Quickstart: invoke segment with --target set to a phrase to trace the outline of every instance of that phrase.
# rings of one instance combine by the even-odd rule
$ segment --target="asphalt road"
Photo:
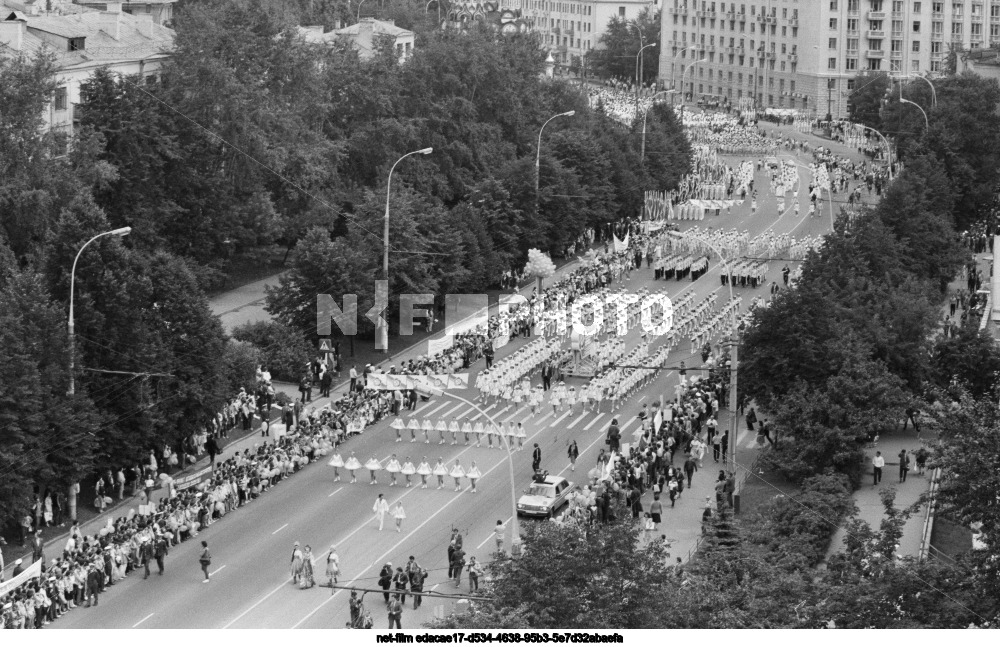
[[[453,583],[445,581],[448,538],[453,527],[462,531],[466,553],[485,561],[493,547],[492,533],[495,522],[511,517],[511,491],[505,450],[419,443],[397,442],[386,420],[345,445],[344,458],[353,450],[363,464],[372,455],[384,460],[393,453],[418,463],[425,454],[432,465],[439,456],[448,464],[458,457],[466,468],[475,459],[483,474],[478,493],[471,493],[466,480],[460,493],[448,478],[444,490],[390,487],[384,471],[377,486],[368,485],[368,471],[359,469],[357,484],[334,482],[333,470],[322,463],[306,468],[248,505],[209,527],[197,539],[175,547],[167,558],[167,574],[144,580],[136,573],[107,591],[99,607],[73,612],[53,624],[53,628],[341,628],[349,617],[346,592],[319,587],[302,591],[290,583],[289,566],[293,541],[313,546],[318,581],[322,581],[326,552],[336,544],[342,562],[342,582],[376,588],[379,568],[386,562],[403,567],[411,554],[431,573],[424,590],[455,592]],[[513,454],[517,495],[531,480],[531,444],[538,441],[543,451],[542,468],[578,481],[594,465],[611,417],[607,402],[601,415],[553,416],[547,402],[535,418],[490,406],[486,412],[500,420],[523,420],[528,434],[525,450]],[[808,171],[800,168],[802,216],[796,218],[790,209],[778,216],[774,196],[768,195],[766,177],[758,172],[756,182],[761,200],[757,214],[750,218],[749,201],[729,214],[699,222],[680,222],[682,230],[694,225],[749,230],[751,237],[765,230],[813,236],[829,230],[831,223],[825,206],[821,217],[807,218]],[[667,508],[661,531],[673,540],[672,554],[684,557],[696,543],[705,496],[711,495],[716,473],[709,454],[691,489],[686,489],[674,509]],[[633,272],[628,289],[668,287],[672,299],[693,289],[697,301],[720,289],[719,306],[728,298],[728,289],[720,286],[718,261],[697,281],[654,282],[651,268]],[[678,378],[671,370],[628,400],[615,415],[623,424],[623,441],[629,441],[638,425],[636,415],[643,401],[672,397]],[[392,508],[401,499],[408,515],[399,534],[389,518],[383,531],[377,529],[371,509],[378,492],[385,494]],[[443,396],[421,404],[415,416],[433,418],[475,415],[469,406]],[[420,611],[413,611],[408,598],[402,626],[412,628],[431,619],[436,605],[449,612],[452,603],[426,599]],[[201,539],[207,540],[214,558],[211,583],[203,583],[198,560]],[[738,437],[739,464],[750,465],[755,437],[744,430]],[[387,626],[381,595],[369,594],[365,600],[378,628]],[[673,365],[683,360],[690,366],[700,365],[700,358],[692,358],[687,343],[681,343],[668,360]],[[577,440],[581,453],[576,473],[570,472],[565,448],[570,437]],[[754,295],[767,295],[765,287],[738,290],[746,307]],[[769,280],[779,280],[783,261],[771,262]],[[518,339],[498,353],[498,360],[524,342]],[[459,394],[473,400],[473,389]],[[639,333],[632,331],[628,341],[635,342]],[[483,363],[475,364],[471,381]]]

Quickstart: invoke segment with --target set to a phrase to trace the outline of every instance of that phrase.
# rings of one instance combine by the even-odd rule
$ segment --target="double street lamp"
[[[638,113],[638,101],[643,72],[644,61],[641,57],[642,53],[646,48],[654,47],[658,46],[656,42],[651,43],[640,47],[640,49],[636,56],[636,72],[635,105],[636,113]],[[642,35],[640,31],[640,42],[642,39]]]
[[[402,156],[393,164],[388,175],[386,204],[384,218],[383,253],[383,276],[387,282],[389,279],[389,229],[390,207],[391,183],[392,175],[395,168],[402,160],[410,156],[418,154],[426,155],[433,152],[433,148],[430,147],[410,152]],[[377,334],[382,348],[384,352],[388,353],[388,324],[384,317],[380,317]]]

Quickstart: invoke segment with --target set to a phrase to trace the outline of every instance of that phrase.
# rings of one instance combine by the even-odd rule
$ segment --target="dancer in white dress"
[[[407,427],[401,418],[395,417],[390,425],[390,427],[396,430],[397,437],[395,442],[401,442],[401,430]]]
[[[526,431],[521,422],[518,422],[515,431],[515,435],[518,441],[518,447],[519,451],[523,451],[524,443],[526,436]]]
[[[416,442],[416,433],[420,428],[420,423],[415,418],[411,418],[407,424],[407,428],[411,431],[411,443]]]
[[[434,430],[433,423],[428,419],[424,419],[421,425],[421,428],[424,434],[425,444],[429,444],[429,432]]]
[[[499,430],[497,426],[491,422],[487,422],[485,430],[487,435],[488,446],[491,450],[493,448],[493,444],[494,438],[496,438],[499,446]]]
[[[421,489],[427,489],[427,477],[432,474],[432,470],[429,464],[426,456],[424,456],[421,463],[417,468],[417,472],[421,477],[421,483],[422,481]]]
[[[437,422],[436,429],[439,433],[440,437],[439,444],[441,445],[445,444],[445,433],[448,429],[448,424],[442,419]]]
[[[458,441],[458,434],[461,430],[459,422],[457,417],[449,423],[448,427],[451,434],[452,440],[451,444],[456,445]]]
[[[355,453],[352,451],[348,459],[345,464],[345,468],[350,471],[351,477],[352,478],[351,483],[356,483],[357,481],[355,471],[362,468],[360,461],[356,458]]]
[[[339,452],[335,451],[328,465],[334,467],[335,473],[335,477],[334,481],[336,482],[340,481],[339,468],[346,466]]]
[[[397,474],[401,471],[401,466],[394,453],[385,467],[390,476],[390,487],[395,486],[397,481]]]
[[[481,475],[480,471],[477,466],[475,461],[472,461],[471,465],[466,475],[469,479],[471,483],[471,492],[476,493],[477,482]]]
[[[411,479],[412,475],[416,473],[416,469],[411,461],[409,456],[407,456],[401,468],[401,473],[405,476],[406,482],[406,488],[409,488],[411,485]]]
[[[446,468],[443,462],[443,460],[440,456],[433,470],[434,475],[437,477],[438,487],[439,490],[443,488],[444,478],[448,473]]]
[[[455,491],[457,492],[461,490],[461,478],[466,477],[465,471],[460,464],[460,462],[456,459],[453,467],[449,475],[455,480]]]
[[[470,435],[473,431],[473,425],[467,417],[463,423],[461,428],[464,435],[465,445],[468,446],[470,441]]]
[[[365,468],[370,470],[371,478],[370,485],[377,484],[377,472],[382,469],[381,464],[373,455],[365,465]]]
[[[401,526],[402,522],[406,517],[406,515],[403,507],[401,501],[397,501],[395,508],[392,510],[392,514],[395,521],[397,533],[401,533]]]
[[[473,431],[476,435],[476,447],[481,447],[481,442],[484,431],[483,423],[480,421],[476,421],[473,427]]]

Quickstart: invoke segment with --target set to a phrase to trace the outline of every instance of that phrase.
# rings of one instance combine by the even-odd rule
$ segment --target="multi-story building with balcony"
[[[738,2],[703,0],[665,0],[661,18],[660,79],[665,86],[681,89],[689,98],[718,98],[736,104],[749,98],[757,107],[792,108],[824,116],[829,111],[835,118],[846,117],[853,76],[867,69],[902,75],[940,73],[950,51],[982,48],[1000,42],[1000,0],[758,0]]]

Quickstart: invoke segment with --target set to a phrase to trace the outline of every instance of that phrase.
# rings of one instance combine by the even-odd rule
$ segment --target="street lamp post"
[[[915,102],[904,98],[902,95],[902,83],[900,83],[899,94],[899,99],[900,103],[909,104],[913,105],[919,109],[922,114],[925,121],[925,130],[929,129],[929,122],[927,114],[921,106]]]
[[[392,174],[396,166],[404,159],[412,155],[419,154],[427,155],[433,152],[433,148],[429,147],[420,150],[409,152],[398,159],[391,168],[388,176],[387,185],[387,194],[384,221],[383,254],[383,276],[387,282],[389,279],[389,225],[391,184]],[[386,320],[380,317],[380,322],[378,326],[378,337],[384,352],[388,353],[388,329]]]
[[[678,57],[682,55],[689,50],[694,49],[699,46],[696,44],[684,48],[677,54],[671,59],[671,87],[675,89],[676,85],[674,79],[674,62]],[[683,75],[682,77],[682,85],[683,83]]]
[[[559,117],[575,115],[575,109],[567,112],[557,114],[549,118],[542,126],[539,131],[538,140],[536,151],[535,180],[536,214],[539,208],[539,195],[540,173],[540,149],[542,133],[546,125],[553,120]]]
[[[676,91],[672,89],[670,90],[664,90],[658,92],[651,97],[651,103],[643,112],[641,148],[641,161],[644,161],[644,156],[646,136],[646,123],[648,112],[653,106],[656,97],[662,94],[674,94]]]
[[[438,21],[439,27],[441,19],[440,12],[440,0],[429,0],[425,6],[425,16],[428,12],[429,6],[432,3],[437,3]]]
[[[936,89],[932,81],[926,77],[911,72],[901,75],[904,78],[910,79],[913,78],[919,79],[927,83],[930,87],[932,94],[932,98],[931,105],[932,109],[937,109],[937,104]]]
[[[694,65],[707,62],[708,58],[703,58],[696,61],[694,61],[685,66],[682,71],[681,83],[682,105],[684,104],[684,79],[688,70],[694,66]],[[692,98],[693,96],[693,75],[692,77]]]
[[[658,44],[654,42],[640,47],[640,49],[636,56],[636,78],[635,101],[636,114],[638,114],[638,103],[642,72],[641,68],[641,64],[644,64],[644,60],[640,61],[643,50],[650,47],[654,47]],[[640,41],[642,36],[640,31]]]
[[[513,456],[510,436],[506,436],[507,441],[506,446],[508,457],[512,515],[512,523],[511,552],[513,556],[515,553],[515,546],[520,543],[517,510],[517,505],[516,485],[513,464]],[[505,437],[499,435],[500,427],[495,419],[475,403],[461,396],[455,394],[449,391],[441,391],[439,393],[468,405],[485,417],[490,424],[494,427],[499,437]]]
[[[131,231],[131,227],[123,227],[95,235],[80,247],[72,265],[71,272],[68,324],[67,328],[68,336],[68,354],[69,380],[67,396],[75,396],[75,312],[74,307],[75,285],[75,271],[79,258],[86,247],[99,238],[111,235],[119,237],[127,236]],[[69,487],[68,504],[70,519],[76,519],[76,483]]]
[[[360,22],[360,11],[362,4],[367,0],[360,0],[358,4],[357,15],[357,22]]]

